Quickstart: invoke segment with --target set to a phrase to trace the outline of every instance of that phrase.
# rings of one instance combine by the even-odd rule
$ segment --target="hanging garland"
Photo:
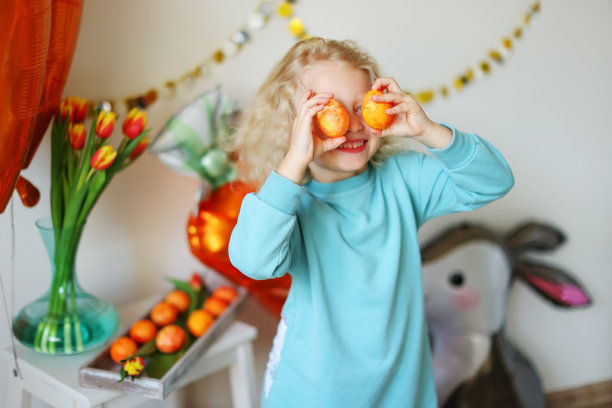
[[[525,30],[528,26],[535,15],[541,11],[541,1],[535,1],[524,14],[522,20],[508,36],[503,37],[498,45],[492,48],[484,58],[472,67],[454,77],[449,83],[445,83],[435,88],[426,89],[415,92],[404,91],[411,94],[422,104],[428,103],[434,100],[437,96],[448,97],[452,89],[457,92],[464,89],[470,83],[491,73],[492,66],[496,64],[500,65],[504,63],[507,56],[514,48],[514,41],[522,38]]]
[[[236,55],[251,38],[252,33],[265,27],[270,18],[276,13],[284,18],[292,15],[292,5],[296,0],[263,0],[247,18],[242,27],[237,30],[210,55],[197,65],[177,78],[168,80],[161,86],[152,87],[145,92],[137,95],[127,96],[120,100],[107,99],[96,101],[92,101],[88,104],[89,114],[93,114],[93,108],[101,104],[110,104],[115,110],[123,105],[124,109],[128,111],[135,107],[146,109],[159,100],[161,95],[174,95],[178,87],[182,85],[189,85],[209,73],[209,69],[214,65],[223,63],[228,58]]]
[[[175,79],[168,80],[161,86],[151,88],[142,94],[125,97],[121,100],[127,112],[135,107],[146,109],[158,100],[161,94],[173,95],[178,87],[183,84],[187,85],[202,77],[212,65],[223,63],[228,58],[237,54],[250,39],[252,32],[263,28],[274,13],[289,20],[288,27],[289,31],[298,41],[312,36],[306,32],[305,26],[301,19],[295,16],[292,5],[297,0],[285,0],[281,1],[263,0],[247,19],[242,28],[237,30],[210,55],[192,69]],[[514,48],[515,40],[521,39],[525,30],[530,23],[533,16],[540,12],[541,6],[541,1],[535,1],[525,13],[521,21],[511,34],[502,38],[501,42],[490,50],[484,58],[472,67],[454,77],[451,81],[436,87],[413,92],[405,90],[405,92],[414,96],[423,104],[433,101],[437,96],[448,97],[452,91],[458,92],[474,81],[491,73],[492,66],[496,64],[503,64],[507,56]],[[101,103],[106,102],[117,108],[118,102],[114,100],[94,101],[88,106],[94,107]]]
[[[405,93],[413,95],[420,103],[425,104],[433,101],[437,96],[448,97],[452,90],[458,92],[465,88],[465,86],[479,78],[483,77],[491,73],[493,64],[503,64],[507,56],[514,49],[514,41],[521,39],[525,30],[528,26],[535,15],[541,11],[541,1],[535,1],[524,14],[522,19],[510,35],[503,37],[500,43],[489,51],[486,57],[472,67],[454,77],[449,83],[445,83],[435,88],[431,88],[413,92],[404,90]],[[306,33],[304,25],[300,19],[292,16],[291,5],[286,2],[279,7],[279,13],[282,17],[291,18],[288,29],[298,40],[310,37],[310,35]]]

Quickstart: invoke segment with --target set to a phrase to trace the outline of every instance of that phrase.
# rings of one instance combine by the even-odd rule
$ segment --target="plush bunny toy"
[[[591,305],[591,299],[581,285],[567,273],[548,265],[527,259],[526,254],[531,251],[549,251],[562,244],[566,238],[556,228],[539,223],[531,222],[520,226],[509,234],[501,236],[484,227],[468,224],[463,224],[450,228],[435,238],[422,248],[423,276],[426,315],[431,339],[435,380],[440,406],[447,408],[534,408],[545,407],[545,397],[537,371],[532,364],[506,337],[503,330],[506,316],[506,297],[514,278],[520,278],[538,293],[557,306],[571,308]]]

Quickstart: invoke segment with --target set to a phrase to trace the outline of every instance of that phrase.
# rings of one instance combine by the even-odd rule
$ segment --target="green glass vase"
[[[54,229],[51,218],[47,217],[37,220],[36,224],[50,258],[52,275],[51,286],[43,296],[30,303],[20,310],[13,320],[13,331],[16,337],[21,343],[42,353],[58,355],[70,355],[85,352],[101,345],[116,333],[119,323],[119,317],[117,311],[109,302],[85,292],[79,285],[75,269],[75,260],[83,226],[67,229]]]

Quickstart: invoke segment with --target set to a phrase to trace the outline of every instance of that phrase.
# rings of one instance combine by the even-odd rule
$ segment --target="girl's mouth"
[[[358,153],[364,150],[366,146],[368,140],[366,139],[362,139],[358,140],[354,140],[348,141],[339,146],[337,149],[343,152],[350,153]]]

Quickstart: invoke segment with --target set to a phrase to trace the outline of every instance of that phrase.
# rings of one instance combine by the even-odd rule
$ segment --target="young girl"
[[[503,196],[514,185],[511,171],[499,152],[480,137],[432,122],[413,98],[405,94],[392,78],[379,78],[376,62],[353,43],[312,38],[297,43],[274,68],[245,115],[243,126],[235,135],[233,147],[238,154],[244,177],[260,187],[258,193],[246,195],[229,246],[231,262],[244,274],[256,279],[269,279],[291,273],[292,284],[269,358],[262,395],[263,407],[354,407],[437,407],[426,323],[424,319],[418,228],[433,217],[476,208]],[[349,111],[350,125],[344,137],[326,138],[315,125],[314,117],[332,97]],[[362,98],[371,88],[387,91],[375,99],[396,105],[386,112],[395,116],[391,126],[381,132],[367,127],[360,113]],[[400,150],[402,138],[412,138],[427,147],[431,155]]]

